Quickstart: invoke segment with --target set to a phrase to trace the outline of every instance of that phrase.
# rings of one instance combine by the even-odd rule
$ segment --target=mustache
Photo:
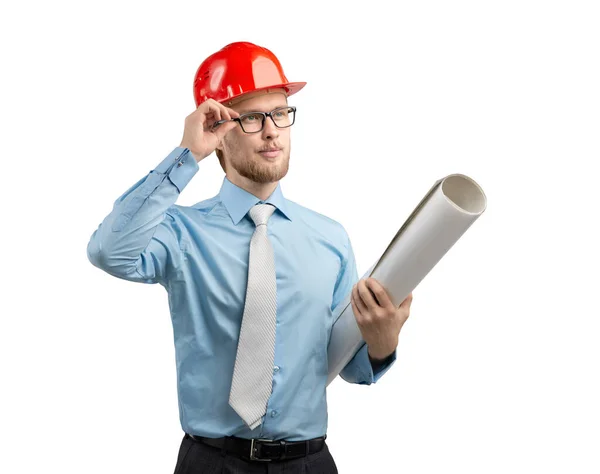
[[[273,144],[267,145],[259,149],[258,152],[261,152],[275,149],[282,150],[283,148],[283,146],[276,143],[271,143]]]

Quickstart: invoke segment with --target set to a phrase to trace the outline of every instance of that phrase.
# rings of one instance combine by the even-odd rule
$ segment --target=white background
[[[598,195],[595,171],[599,157],[600,39],[597,3],[580,1],[328,2],[213,2],[31,2],[2,5],[0,12],[1,59],[2,259],[1,339],[0,472],[172,473],[182,435],[178,417],[173,336],[164,288],[118,280],[92,266],[85,255],[89,237],[125,190],[155,167],[181,140],[185,117],[194,110],[191,81],[202,59],[231,42],[247,40],[268,47],[279,57],[289,80],[309,82],[290,102],[300,110],[293,131],[290,170],[282,182],[284,196],[341,222],[349,232],[362,276],[436,179],[451,173],[463,173],[475,179],[487,193],[488,209],[415,290],[411,316],[401,331],[397,364],[374,386],[351,385],[338,378],[328,389],[329,415],[328,444],[341,473],[600,473],[599,307]],[[188,206],[217,194],[224,175],[214,155],[204,161],[177,203]]]

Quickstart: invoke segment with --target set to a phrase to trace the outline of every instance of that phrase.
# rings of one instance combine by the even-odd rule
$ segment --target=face
[[[256,183],[265,184],[279,181],[287,174],[289,166],[290,150],[290,128],[277,128],[271,119],[267,117],[262,131],[255,133],[248,134],[244,132],[239,124],[224,137],[219,147],[223,152],[227,166],[228,174],[234,172]],[[231,106],[231,108],[242,114],[250,112],[269,112],[278,107],[287,106],[287,97],[285,93],[281,91],[272,91],[249,98]]]

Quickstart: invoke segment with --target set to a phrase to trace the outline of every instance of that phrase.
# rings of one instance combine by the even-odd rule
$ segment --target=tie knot
[[[268,220],[275,211],[275,207],[270,204],[257,204],[252,208],[250,209],[249,214],[251,218],[254,222],[257,227],[260,225],[264,224],[266,225]]]

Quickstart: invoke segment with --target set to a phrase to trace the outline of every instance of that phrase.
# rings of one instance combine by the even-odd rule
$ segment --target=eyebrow
[[[251,109],[243,109],[237,112],[241,115],[248,113],[252,113],[261,112],[263,111],[259,111],[261,110]],[[275,107],[271,111],[282,107],[286,107],[290,105],[287,104],[283,104]],[[267,113],[265,112],[263,112],[263,113]]]

